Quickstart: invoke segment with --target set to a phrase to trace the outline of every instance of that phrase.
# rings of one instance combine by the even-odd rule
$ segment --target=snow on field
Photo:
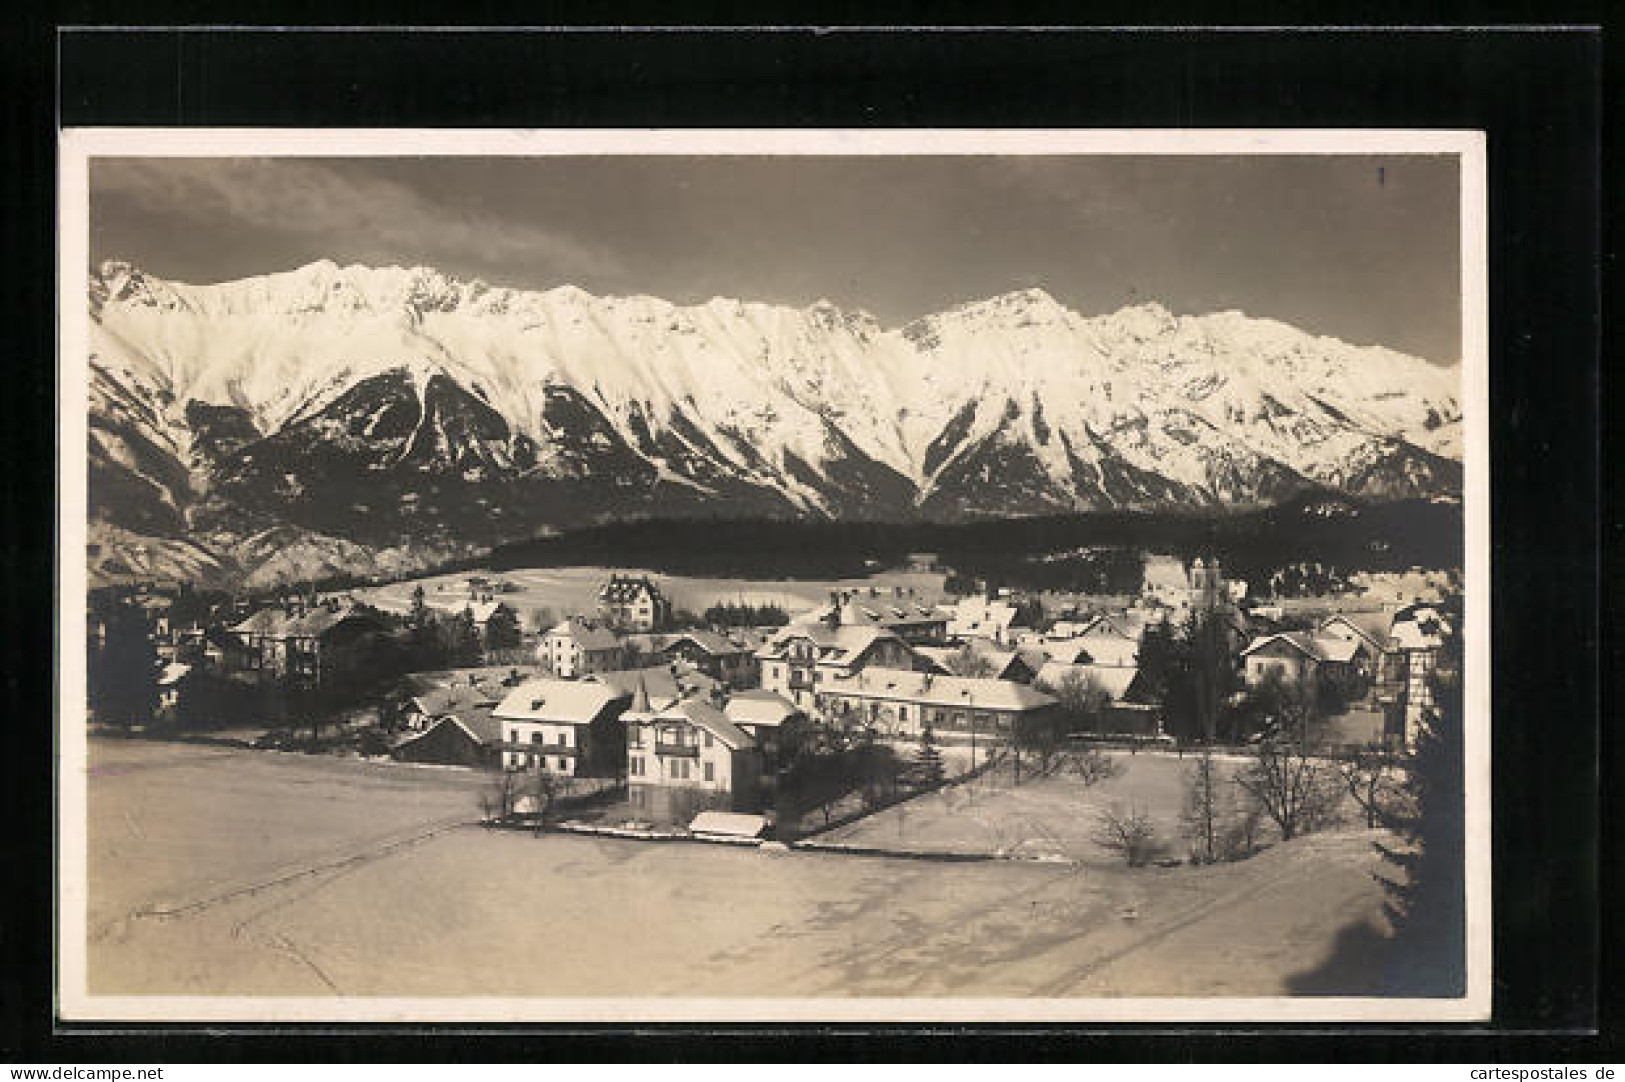
[[[404,613],[410,610],[413,589],[422,584],[428,606],[458,610],[470,600],[467,581],[471,574],[507,581],[519,589],[496,596],[517,610],[525,627],[533,627],[536,610],[546,608],[556,619],[570,613],[590,613],[595,610],[597,589],[612,571],[602,567],[565,567],[516,570],[498,573],[489,571],[457,572],[354,590],[356,596],[389,612]],[[675,607],[699,613],[716,603],[779,604],[793,615],[825,603],[832,589],[867,591],[873,586],[889,597],[896,586],[914,590],[917,598],[929,604],[943,599],[943,574],[888,570],[864,579],[820,580],[763,580],[707,578],[658,574],[633,570],[631,574],[649,574],[671,598]]]
[[[106,746],[94,741],[90,777],[90,989],[94,993],[410,996],[1049,996],[1142,994],[1267,995],[1308,988],[1359,993],[1377,990],[1376,951],[1325,963],[1348,934],[1381,919],[1368,833],[1317,836],[1274,847],[1250,862],[1207,869],[1129,869],[1016,862],[948,863],[496,831],[473,826],[436,830],[472,808],[476,779],[398,771],[366,763],[150,744]]]
[[[1108,866],[1121,860],[1094,842],[1100,812],[1117,807],[1149,814],[1171,857],[1184,857],[1186,848],[1178,830],[1186,775],[1196,759],[1160,752],[1111,753],[1123,771],[1114,777],[1087,787],[1075,776],[1063,774],[1014,784],[1013,771],[1006,765],[972,780],[952,785],[817,836],[816,841],[905,852],[1009,856],[1031,859],[1061,859]],[[1227,783],[1245,760],[1217,755],[1215,761],[1221,780]]]

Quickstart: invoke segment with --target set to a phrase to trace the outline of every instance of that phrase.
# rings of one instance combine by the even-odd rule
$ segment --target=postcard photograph
[[[1484,142],[1475,132],[691,131],[463,132],[77,129],[61,139],[57,997],[62,1019],[145,1021],[1296,1021],[1485,1019],[1489,1009],[1488,548]]]

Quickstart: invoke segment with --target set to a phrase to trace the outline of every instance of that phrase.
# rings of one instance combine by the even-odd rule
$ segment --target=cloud
[[[197,228],[220,229],[222,243],[232,243],[230,229],[244,227],[327,242],[333,254],[346,249],[396,253],[398,261],[469,265],[492,269],[519,267],[570,277],[602,276],[620,270],[620,262],[610,249],[578,240],[562,230],[534,222],[517,221],[431,199],[406,184],[355,166],[361,162],[331,163],[309,159],[103,159],[92,164],[92,197],[113,195],[149,213],[171,217]]]

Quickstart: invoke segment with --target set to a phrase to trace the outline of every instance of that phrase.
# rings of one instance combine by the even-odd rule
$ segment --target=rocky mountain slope
[[[454,279],[429,269],[342,267],[324,261],[284,273],[201,287],[162,280],[123,263],[106,263],[91,275],[91,520],[210,556],[228,578],[265,574],[266,531],[281,531],[274,552],[307,551],[292,567],[412,562],[571,525],[629,516],[714,514],[941,520],[1125,507],[1178,508],[1264,504],[1318,485],[1373,499],[1454,494],[1460,490],[1460,372],[1376,347],[1357,347],[1233,312],[1181,318],[1154,304],[1085,318],[1037,289],[1007,294],[886,330],[867,314],[821,302],[803,310],[724,299],[684,308],[651,297],[596,297],[570,287],[530,293]]]

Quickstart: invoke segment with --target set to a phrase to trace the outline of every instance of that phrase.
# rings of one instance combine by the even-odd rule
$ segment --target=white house
[[[782,694],[801,709],[812,707],[816,693],[826,682],[851,674],[869,664],[911,669],[916,661],[914,652],[896,633],[875,625],[825,622],[808,622],[789,625],[755,653],[760,666],[762,688]],[[829,621],[840,619],[838,611]]]
[[[685,788],[720,794],[731,794],[743,802],[753,796],[761,773],[760,755],[756,741],[728,718],[724,712],[701,698],[679,700],[660,707],[653,706],[640,686],[624,716],[627,779],[632,787],[648,786]]]
[[[818,693],[818,708],[827,718],[896,735],[917,735],[928,724],[939,730],[975,731],[987,734],[1008,733],[1018,718],[1053,707],[1055,698],[1026,684],[1004,680],[956,677],[909,670],[869,667],[821,686]]]
[[[537,661],[558,677],[573,678],[617,668],[621,657],[621,640],[608,629],[591,626],[575,618],[570,618],[557,625],[544,634],[536,650]]]
[[[514,688],[494,709],[491,715],[502,725],[501,764],[508,769],[541,769],[556,774],[570,776],[618,767],[620,748],[617,723],[630,698],[606,683],[537,677]]]
[[[670,621],[672,606],[656,584],[646,576],[638,576],[613,574],[598,590],[599,615],[612,627],[631,632],[648,632],[661,629]]]

